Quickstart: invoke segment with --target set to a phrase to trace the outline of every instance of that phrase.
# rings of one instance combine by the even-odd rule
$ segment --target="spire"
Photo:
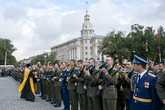
[[[86,16],[88,13],[88,1],[86,1]]]
[[[81,36],[84,37],[92,37],[94,34],[93,26],[91,22],[90,21],[90,16],[88,11],[88,7],[87,9],[88,6],[87,6],[86,7],[86,12],[84,18],[84,23],[82,25]],[[85,3],[87,4],[85,5],[88,5],[88,2]]]
[[[90,15],[88,13],[88,1],[86,1],[86,13],[84,17],[84,22],[87,21],[91,20],[90,19]]]

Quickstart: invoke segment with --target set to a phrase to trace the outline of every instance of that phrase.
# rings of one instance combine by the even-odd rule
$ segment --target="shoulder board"
[[[132,79],[136,78],[137,76],[137,74],[133,74],[131,78]]]
[[[148,72],[152,74],[153,74],[153,71],[149,70]]]
[[[157,76],[149,72],[148,75],[153,76],[151,77],[155,77]]]

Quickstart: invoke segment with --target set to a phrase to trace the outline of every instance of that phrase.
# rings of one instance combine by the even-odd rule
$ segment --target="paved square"
[[[34,103],[33,102],[29,102],[19,98],[18,89],[17,91],[18,85],[18,83],[14,81],[15,80],[10,77],[0,77],[0,110],[62,110],[62,108],[56,108],[52,106],[52,105],[38,97],[36,97],[36,99]]]

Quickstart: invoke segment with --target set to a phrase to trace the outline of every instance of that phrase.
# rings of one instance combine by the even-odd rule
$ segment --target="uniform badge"
[[[103,88],[100,84],[98,87],[99,90],[102,90]]]
[[[87,88],[87,86],[85,84],[83,88],[86,90]]]
[[[76,74],[74,74],[73,76],[75,79],[76,75]]]
[[[60,77],[59,81],[61,82],[62,80]]]
[[[144,86],[145,88],[149,88],[149,84],[150,86],[149,82],[144,82]]]

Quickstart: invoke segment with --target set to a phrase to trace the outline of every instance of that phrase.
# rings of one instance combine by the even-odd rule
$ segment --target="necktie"
[[[137,84],[138,84],[141,77],[142,76],[138,75],[137,80]]]
[[[137,75],[137,78],[134,90],[134,96],[137,96],[138,90],[138,84],[141,77],[140,75]]]

